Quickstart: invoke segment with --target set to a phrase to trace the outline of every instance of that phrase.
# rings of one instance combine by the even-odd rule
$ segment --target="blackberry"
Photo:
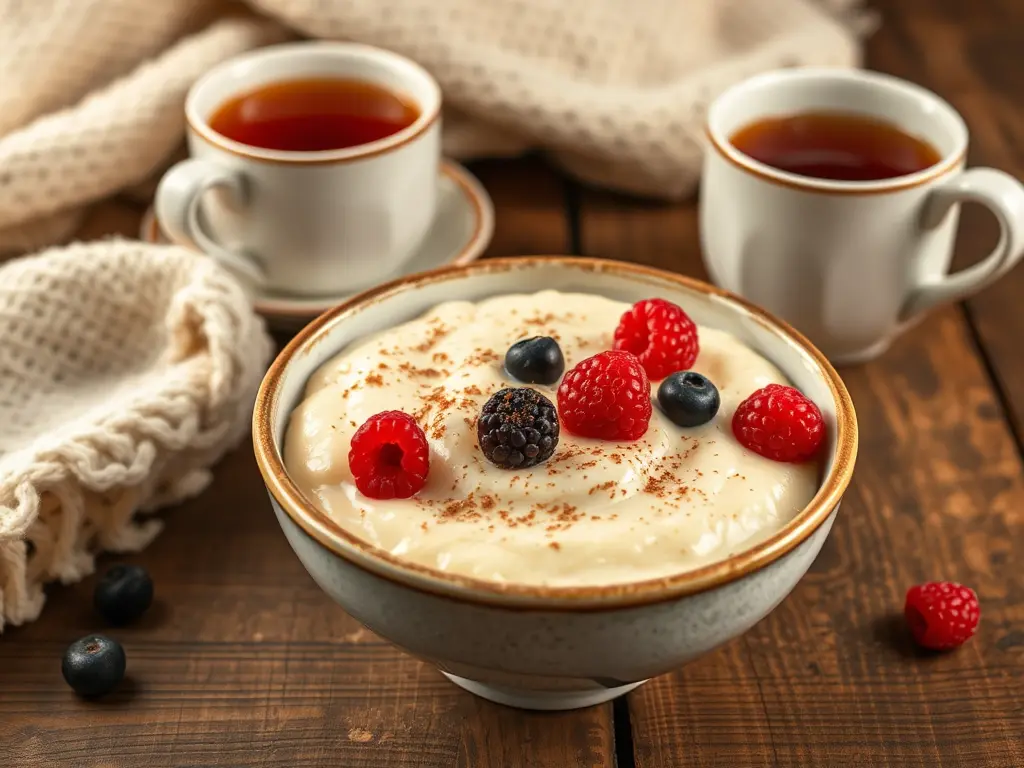
[[[477,422],[477,431],[479,444],[486,458],[498,467],[512,469],[534,466],[550,458],[558,442],[559,426],[556,410],[552,402],[535,390],[528,388],[503,388],[495,394],[484,404]]]

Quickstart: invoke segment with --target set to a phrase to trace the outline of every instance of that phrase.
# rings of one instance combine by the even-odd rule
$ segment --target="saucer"
[[[447,265],[462,265],[477,260],[489,243],[493,234],[494,220],[493,205],[488,194],[476,178],[464,167],[452,161],[442,161],[440,168],[437,211],[433,224],[419,247],[399,271],[381,280],[382,283],[400,276],[424,271]],[[254,308],[273,328],[295,330],[359,291],[347,291],[332,295],[309,297],[286,294],[267,290],[256,294]],[[171,243],[159,225],[151,206],[142,218],[140,238],[151,243]],[[189,242],[181,242],[188,247],[197,247]]]

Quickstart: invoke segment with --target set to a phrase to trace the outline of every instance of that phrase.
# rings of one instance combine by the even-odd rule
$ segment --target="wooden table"
[[[1024,473],[1023,268],[967,304],[939,310],[876,362],[842,371],[860,414],[862,438],[858,471],[832,535],[811,571],[780,608],[740,640],[611,704],[567,714],[530,714],[478,700],[364,630],[316,587],[291,552],[272,515],[247,444],[221,463],[213,486],[197,500],[166,512],[167,529],[148,551],[126,559],[146,565],[154,576],[160,601],[140,625],[117,632],[129,655],[130,679],[119,693],[100,703],[79,702],[61,680],[58,662],[68,641],[99,627],[89,608],[93,581],[49,590],[48,607],[38,623],[8,630],[0,640],[0,766],[343,766],[347,768],[639,766],[645,768],[780,766],[960,766],[1006,768],[1024,766]],[[991,0],[971,6],[952,0],[891,0],[883,4],[884,26],[869,44],[869,64],[933,87],[960,108],[973,130],[971,159],[1024,176],[1024,5],[1018,0]],[[499,224],[488,254],[578,253],[638,261],[701,277],[694,203],[655,205],[578,187],[535,160],[474,165],[496,202]],[[932,657],[914,652],[899,615],[906,586],[930,579],[960,579],[980,592],[984,616],[978,637],[956,653]],[[140,211],[124,203],[98,208],[83,235],[136,231]],[[995,228],[985,216],[968,209],[962,229],[960,263],[977,258],[993,241]]]

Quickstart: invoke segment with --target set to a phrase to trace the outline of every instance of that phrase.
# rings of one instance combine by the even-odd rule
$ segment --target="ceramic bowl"
[[[742,299],[698,281],[641,266],[602,260],[550,256],[487,261],[409,276],[361,294],[318,318],[294,338],[270,368],[257,397],[253,426],[256,457],[278,519],[291,546],[315,581],[355,619],[405,651],[437,666],[453,682],[474,693],[500,703],[531,709],[570,709],[603,702],[628,691],[652,677],[669,672],[747,631],[785,598],[808,569],[828,535],[853,471],[857,449],[857,425],[853,404],[839,376],[823,356],[795,331]],[[346,532],[310,502],[290,480],[282,463],[281,445],[291,411],[301,399],[306,381],[320,365],[359,337],[416,317],[443,300],[477,300],[500,293],[537,291],[542,288],[588,292],[628,302],[659,296],[682,305],[696,322],[729,331],[777,365],[795,385],[820,406],[827,425],[827,450],[819,492],[787,526],[763,543],[720,562],[667,578],[599,587],[546,587],[491,583],[408,563]]]

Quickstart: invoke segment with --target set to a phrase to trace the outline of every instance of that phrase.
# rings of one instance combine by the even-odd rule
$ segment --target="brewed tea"
[[[916,173],[937,163],[941,156],[931,145],[887,122],[867,116],[832,112],[811,112],[794,115],[764,118],[742,128],[730,138],[734,147],[755,160],[783,171],[808,177],[846,181],[866,181],[887,179]]]
[[[213,129],[229,139],[255,147],[287,151],[319,151],[347,148],[369,143],[394,134],[411,125],[419,116],[419,111],[403,97],[375,84],[347,79],[319,78],[276,82],[232,98],[220,106],[208,122]]]

